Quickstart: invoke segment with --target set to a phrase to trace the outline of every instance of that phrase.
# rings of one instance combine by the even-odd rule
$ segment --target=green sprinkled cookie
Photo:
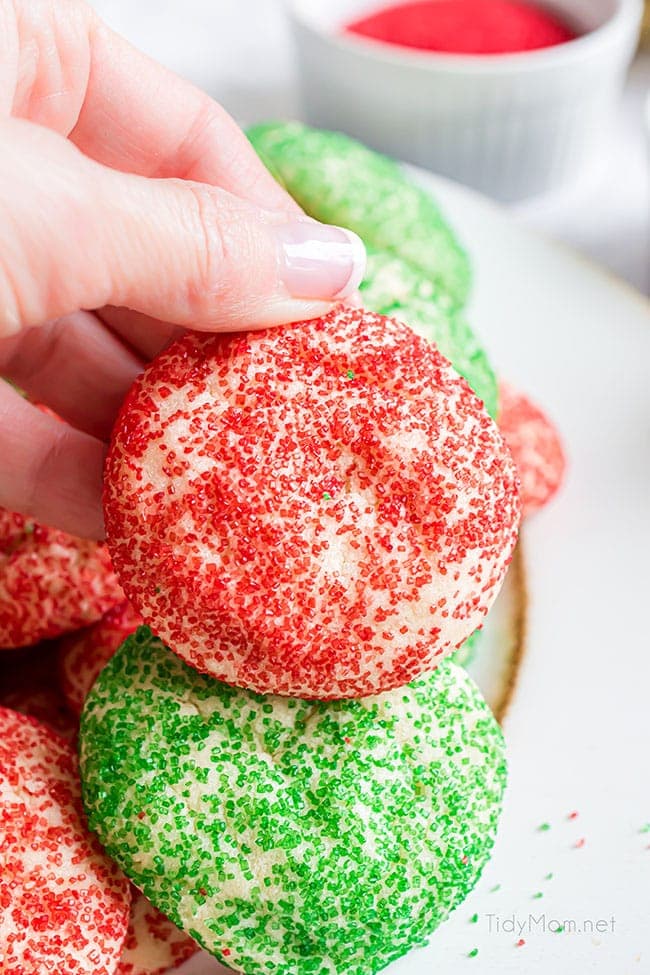
[[[312,129],[296,122],[259,124],[248,131],[248,137],[265,165],[308,214],[319,220],[344,226],[358,233],[366,243],[395,253],[424,272],[460,307],[467,301],[471,280],[469,259],[431,196],[410,180],[398,164],[342,134]]]
[[[449,662],[404,688],[360,700],[323,703],[256,694],[221,683],[190,669],[143,626],[125,642],[98,678],[85,704],[80,734],[84,800],[90,824],[114,858],[157,907],[232,969],[251,975],[370,975],[425,941],[475,885],[493,845],[506,775],[502,734],[475,685],[463,671]]]
[[[471,328],[448,294],[419,270],[393,253],[376,249],[370,246],[368,250],[368,264],[365,278],[360,289],[365,307],[372,311],[405,321],[418,334],[435,344],[439,350],[465,379],[482,400],[491,416],[496,419],[498,408],[498,390],[496,377],[485,352]]]
[[[466,667],[475,659],[479,643],[480,645],[482,630],[477,628],[451,656],[450,658],[457,666]]]

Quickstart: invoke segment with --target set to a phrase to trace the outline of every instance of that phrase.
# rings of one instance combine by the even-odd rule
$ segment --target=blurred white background
[[[242,124],[273,117],[300,117],[300,102],[294,79],[291,45],[284,21],[282,0],[90,0],[106,21],[140,48],[215,96]],[[617,136],[598,175],[570,191],[512,208],[519,221],[562,239],[631,282],[646,294],[650,292],[650,181],[649,140],[643,123],[645,98],[650,87],[650,52],[637,56],[618,120]]]
[[[90,0],[91,4],[111,26],[148,54],[209,92],[243,123],[271,116],[288,116],[297,114],[298,102],[294,88],[290,40],[285,25],[281,0]]]

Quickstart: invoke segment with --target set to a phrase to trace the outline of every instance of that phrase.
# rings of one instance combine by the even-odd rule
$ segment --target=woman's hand
[[[102,537],[101,488],[104,446],[123,395],[146,362],[182,329],[233,330],[312,318],[327,310],[332,300],[350,295],[360,283],[365,259],[362,243],[352,233],[312,222],[271,178],[234,122],[207,96],[152,61],[109,30],[81,0],[0,0],[0,372],[59,414],[63,422],[38,410],[6,383],[0,383],[0,505],[85,537]]]

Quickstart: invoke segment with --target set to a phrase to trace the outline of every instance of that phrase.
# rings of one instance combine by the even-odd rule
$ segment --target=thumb
[[[265,211],[214,186],[175,179],[150,179],[109,169],[87,158],[62,137],[30,123],[10,119],[2,124],[5,147],[0,165],[0,334],[4,336],[82,308],[91,309],[109,305],[124,306],[154,318],[202,330],[229,330],[259,327],[312,318],[326,311],[331,302],[354,293],[365,271],[365,250],[359,238],[347,230],[320,224],[306,217]]]

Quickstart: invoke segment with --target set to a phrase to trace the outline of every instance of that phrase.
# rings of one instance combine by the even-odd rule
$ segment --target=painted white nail
[[[275,231],[278,241],[281,278],[291,297],[331,300],[347,297],[355,292],[363,279],[366,267],[366,251],[362,240],[354,233],[346,229],[307,220],[276,226]]]

